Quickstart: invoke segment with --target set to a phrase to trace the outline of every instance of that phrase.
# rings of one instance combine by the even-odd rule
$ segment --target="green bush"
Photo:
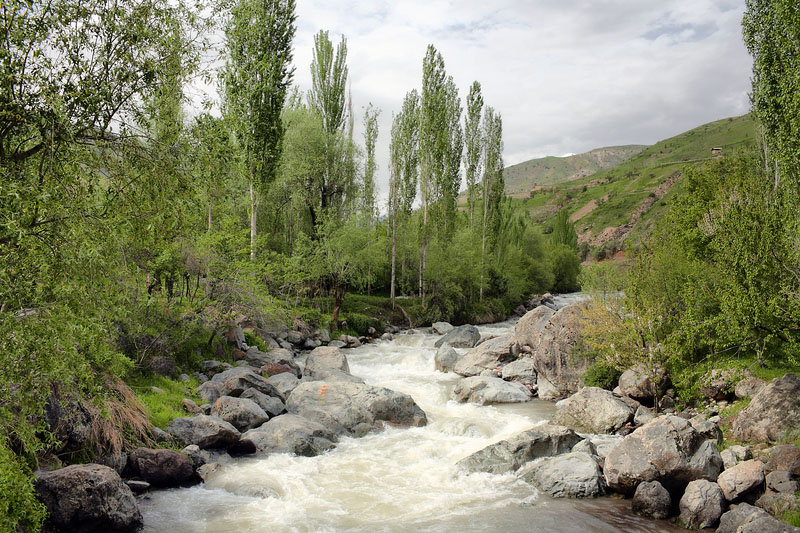
[[[608,390],[613,390],[617,385],[621,372],[614,367],[602,361],[596,361],[589,366],[586,371],[583,378],[585,386],[590,386],[599,387]]]
[[[25,531],[32,533],[40,531],[41,524],[45,517],[45,510],[43,505],[37,500],[33,486],[30,468],[8,447],[4,436],[0,440],[0,531]]]
[[[248,331],[244,331],[245,342],[249,346],[256,346],[260,351],[264,352],[268,351],[265,341],[256,335],[252,332]]]
[[[347,323],[348,329],[356,331],[361,336],[367,335],[370,327],[374,328],[378,331],[382,331],[382,326],[380,321],[371,317],[357,313],[348,313],[342,316]]]
[[[580,259],[575,250],[564,244],[553,246],[551,253],[551,262],[554,279],[553,290],[559,292],[571,292],[579,289],[578,277],[580,272]]]

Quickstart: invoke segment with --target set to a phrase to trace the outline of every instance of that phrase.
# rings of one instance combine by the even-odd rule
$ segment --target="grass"
[[[203,402],[196,393],[195,388],[199,385],[199,381],[192,377],[186,382],[155,375],[141,375],[133,378],[128,381],[129,386],[134,390],[138,398],[145,408],[149,421],[155,426],[165,429],[172,419],[188,415],[183,409],[183,399],[188,398],[199,404]],[[164,392],[154,392],[151,387],[157,387]]]

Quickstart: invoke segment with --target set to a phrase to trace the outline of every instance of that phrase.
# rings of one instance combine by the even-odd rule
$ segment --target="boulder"
[[[619,441],[609,452],[605,459],[604,470],[609,487],[619,492],[632,494],[640,482],[657,480],[673,494],[678,494],[691,481],[699,479],[716,480],[722,467],[722,461],[714,441],[702,438],[687,420],[673,415],[664,415],[639,428]]]
[[[582,452],[590,454],[590,455],[599,456],[598,450],[594,443],[588,438],[584,439],[574,446],[571,451],[574,452]]]
[[[245,339],[243,330],[237,326],[233,326],[225,328],[221,335],[228,343],[230,345],[237,349],[242,350],[245,344]]]
[[[771,516],[764,510],[745,503],[732,506],[730,510],[723,514],[720,519],[717,533],[800,533],[800,528],[790,526],[779,521]]]
[[[742,399],[745,398],[752,398],[762,390],[766,386],[766,382],[762,379],[754,377],[749,377],[739,381],[736,385],[734,391],[736,398]]]
[[[718,477],[717,482],[723,494],[728,501],[735,501],[746,494],[763,487],[765,479],[764,472],[764,464],[758,460],[749,460],[740,463],[722,472]]]
[[[247,389],[239,398],[251,400],[257,404],[270,418],[277,416],[285,412],[285,404],[278,398],[272,396],[268,396],[254,389]]]
[[[206,381],[198,386],[196,389],[199,396],[207,403],[214,403],[222,394],[222,383],[211,381]]]
[[[508,381],[517,382],[532,386],[536,384],[536,372],[532,358],[528,357],[520,357],[502,367],[501,376],[504,380]]]
[[[648,423],[657,417],[651,410],[644,406],[640,406],[636,409],[633,420],[635,425],[640,426]]]
[[[700,394],[711,400],[732,400],[734,397],[734,390],[738,374],[734,369],[713,369],[710,374],[703,379],[699,390]]]
[[[171,421],[167,428],[167,432],[185,444],[197,444],[201,449],[218,448],[227,449],[237,444],[241,433],[231,424],[215,416],[203,415],[197,415],[192,417],[176,418]]]
[[[346,382],[353,383],[364,384],[364,380],[347,372],[336,369],[327,369],[323,368],[313,372],[313,375],[305,375],[302,381]]]
[[[253,347],[249,347],[247,351],[243,353],[242,359],[246,361],[250,365],[257,368],[274,361],[271,352],[263,352],[254,346]]]
[[[347,347],[347,343],[343,341],[336,339],[338,340],[333,340],[328,343],[328,346],[331,347],[341,348],[345,348]]]
[[[196,445],[189,445],[180,451],[182,454],[189,458],[195,471],[202,465],[212,463],[227,463],[233,459],[226,451],[210,449],[206,450],[201,449]]]
[[[554,313],[538,334],[534,333],[532,338],[524,340],[530,343],[539,386],[539,397],[543,399],[554,399],[563,398],[579,391],[581,378],[588,366],[587,359],[572,355],[579,340],[580,325],[582,318],[582,311],[580,305],[574,304],[565,307]],[[541,383],[544,379],[549,385],[543,387]],[[517,338],[518,344],[522,341]]]
[[[582,438],[567,427],[544,424],[517,434],[509,438],[490,445],[459,461],[458,466],[470,472],[487,472],[499,474],[515,471],[528,462],[534,459],[562,454],[570,451]]]
[[[56,530],[95,532],[116,531],[125,532],[138,530],[142,524],[142,517],[131,489],[127,486],[113,469],[99,464],[82,464],[68,466],[58,470],[40,473],[34,481],[34,486],[39,499],[47,509],[49,525]]]
[[[158,355],[149,358],[146,363],[146,367],[152,372],[158,375],[170,378],[174,378],[176,373],[176,365],[174,359],[164,356],[158,356]]]
[[[454,329],[454,328],[450,323],[446,322],[436,322],[432,324],[432,331],[439,335],[444,335],[448,333]]]
[[[723,435],[721,430],[718,425],[706,419],[701,415],[697,415],[689,420],[690,423],[699,434],[704,437],[713,440],[719,444],[722,444],[723,440]]]
[[[284,398],[288,398],[288,397],[294,389],[300,382],[296,376],[286,373],[270,376],[266,381],[275,388]]]
[[[275,362],[271,362],[264,365],[260,368],[260,372],[262,376],[267,377],[275,375],[282,373],[290,373],[293,375],[297,376],[297,371],[290,367],[286,365],[279,363]]]
[[[557,411],[553,421],[577,431],[591,433],[612,433],[618,430],[633,418],[634,412],[628,405],[609,391],[596,387],[585,387],[568,398],[557,403],[556,407]]]
[[[336,370],[349,374],[350,370],[346,356],[342,353],[340,349],[329,345],[329,346],[320,347],[316,348],[309,353],[306,360],[304,375],[313,378],[317,378],[317,374],[323,371]]]
[[[738,463],[738,459],[734,453],[730,449],[726,449],[719,453],[723,462],[723,469],[726,470],[731,468]]]
[[[680,514],[679,523],[686,529],[701,529],[715,526],[726,509],[726,504],[721,489],[716,483],[703,479],[699,479],[689,483],[679,503]]]
[[[642,366],[638,366],[627,370],[621,374],[618,382],[621,393],[629,397],[639,401],[645,402],[651,405],[657,395],[660,396],[667,387],[666,372],[662,369],[658,369],[651,371]],[[662,376],[660,380],[656,380],[653,376]]]
[[[572,452],[552,457],[548,457],[535,462],[522,470],[521,477],[553,497],[583,498],[601,496],[605,491],[605,484],[598,457],[582,452]]]
[[[436,370],[443,372],[447,372],[452,371],[460,356],[453,347],[448,344],[443,344],[437,350],[434,361]]]
[[[212,379],[212,382],[221,383],[220,392],[220,396],[227,396],[238,397],[246,390],[251,388],[255,389],[264,394],[284,399],[278,390],[274,387],[263,377],[248,367],[236,367],[215,375]]]
[[[203,411],[195,402],[185,397],[182,401],[183,408],[187,413],[191,415],[198,414],[203,414]]]
[[[134,474],[153,486],[164,487],[174,487],[189,484],[194,480],[194,470],[192,460],[184,454],[168,449],[158,449],[138,448],[130,454],[129,464]]]
[[[452,392],[453,399],[460,402],[470,402],[482,405],[496,403],[518,403],[527,401],[532,398],[532,394],[528,388],[521,384],[508,382],[496,377],[473,376],[460,380]]]
[[[521,346],[533,346],[538,344],[539,338],[544,328],[555,312],[550,308],[543,306],[538,306],[521,317],[514,327],[514,336],[517,342]]]
[[[786,493],[793,494],[797,491],[798,483],[791,475],[788,471],[773,471],[766,475],[765,478],[767,488],[772,491],[778,493]]]
[[[637,487],[632,502],[632,513],[652,519],[666,519],[670,514],[672,502],[669,492],[657,481],[641,482]]]
[[[306,336],[302,332],[298,331],[288,331],[286,335],[286,339],[285,340],[293,345],[298,346],[302,345],[306,341]]]
[[[770,449],[769,458],[764,469],[767,473],[775,471],[787,471],[794,478],[800,478],[800,448],[793,445],[780,445]]]
[[[424,426],[427,422],[426,415],[409,395],[381,387],[367,385],[359,383],[314,381],[300,383],[291,394],[286,405],[289,412],[318,422],[338,434],[361,436],[372,429],[386,424],[405,427],[412,426]]]
[[[286,414],[273,419],[258,428],[246,432],[242,438],[252,441],[260,453],[288,453],[310,457],[318,455],[334,447],[337,440],[336,435],[317,422],[292,414]]]
[[[480,339],[480,334],[477,328],[471,325],[463,325],[454,328],[435,342],[435,347],[439,347],[446,343],[456,348],[472,348],[477,344]]]
[[[516,342],[513,337],[509,335],[491,339],[475,347],[460,357],[454,366],[454,372],[463,376],[473,376],[480,375],[484,370],[489,370],[493,371],[500,368],[504,364],[515,360],[519,352],[516,346]]]
[[[778,493],[767,489],[755,502],[756,506],[763,509],[774,516],[782,516],[788,512],[796,512],[798,508],[798,499],[794,493]]]
[[[778,441],[789,432],[795,430],[800,424],[800,377],[794,374],[787,374],[783,377],[774,379],[752,398],[750,404],[739,412],[734,419],[731,426],[733,438],[743,442],[751,442]]]
[[[259,426],[268,420],[269,416],[256,402],[251,399],[238,397],[222,396],[212,406],[210,415],[218,417],[234,426],[238,431],[243,432]],[[258,392],[253,389],[247,390]]]

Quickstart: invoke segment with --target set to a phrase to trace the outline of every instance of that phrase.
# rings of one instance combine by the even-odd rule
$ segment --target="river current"
[[[410,394],[427,414],[428,426],[408,429],[390,428],[358,439],[342,438],[336,448],[318,457],[298,457],[285,454],[233,460],[205,483],[194,487],[150,492],[139,501],[147,532],[193,533],[200,532],[485,532],[641,532],[680,531],[667,522],[642,519],[629,514],[630,502],[611,498],[591,500],[554,500],[511,474],[464,473],[455,466],[460,459],[490,444],[547,421],[554,412],[554,404],[538,400],[522,404],[485,406],[453,402],[449,396],[459,376],[434,371],[435,334],[396,335],[394,339],[346,351],[352,373],[369,383]],[[479,327],[483,335],[502,335],[513,330],[512,322]],[[608,440],[598,439],[596,444],[609,446]]]

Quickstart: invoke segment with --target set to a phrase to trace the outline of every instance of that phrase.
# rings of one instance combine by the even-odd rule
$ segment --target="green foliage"
[[[183,407],[183,399],[188,398],[199,404],[203,403],[194,390],[200,384],[193,376],[188,382],[184,382],[154,375],[141,375],[130,380],[130,385],[145,407],[148,418],[154,426],[165,429],[172,419],[180,417],[188,416]],[[156,392],[153,387],[161,390]]]
[[[589,366],[583,376],[583,381],[586,386],[590,386],[599,387],[608,390],[614,390],[622,373],[619,369],[612,365],[601,359],[594,362]]]
[[[554,280],[553,285],[553,289],[558,292],[572,292],[579,289],[578,277],[580,272],[580,259],[574,249],[564,244],[552,247],[550,254],[550,258]]]
[[[351,312],[343,315],[344,320],[347,324],[347,328],[356,332],[360,336],[366,336],[370,327],[375,328],[375,330],[381,332],[383,329],[380,320],[359,313]]]
[[[244,335],[245,341],[248,346],[256,346],[260,351],[264,352],[268,351],[265,341],[255,334],[249,331],[244,331]]]
[[[26,531],[32,533],[40,531],[42,523],[46,515],[46,511],[42,503],[38,501],[33,486],[30,466],[24,463],[20,457],[10,450],[5,435],[0,440],[0,528],[4,531]]]
[[[551,238],[554,245],[562,245],[570,247],[577,251],[577,241],[578,237],[576,232],[574,223],[570,219],[570,213],[565,209],[560,209],[553,221],[553,230]]]

